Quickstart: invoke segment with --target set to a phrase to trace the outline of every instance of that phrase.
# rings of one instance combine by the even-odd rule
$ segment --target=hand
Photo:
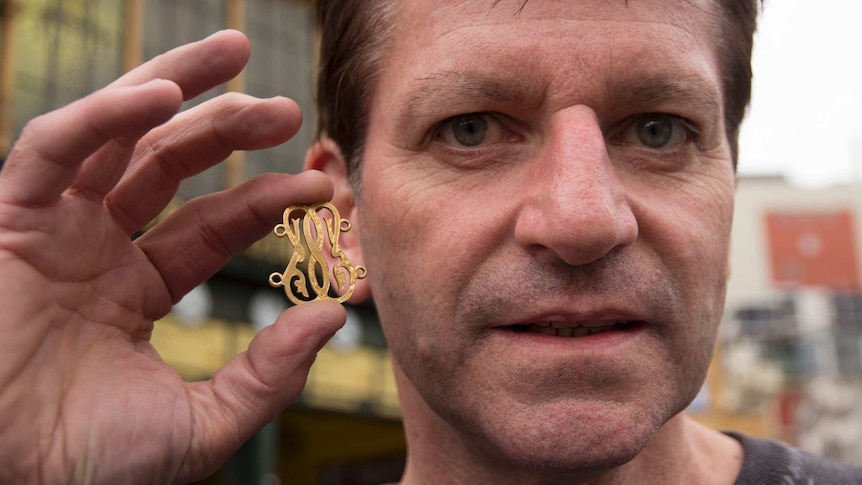
[[[260,149],[281,143],[294,134],[302,120],[296,103],[282,98],[259,100],[235,93],[223,95],[176,116],[182,102],[231,78],[241,70],[250,55],[247,39],[238,32],[226,32],[171,51],[129,73],[108,87],[66,107],[36,119],[26,126],[0,176],[0,483],[167,483],[193,480],[210,474],[237,448],[299,395],[315,354],[344,321],[344,311],[336,304],[315,303],[289,309],[252,341],[248,351],[236,357],[207,382],[185,383],[148,342],[154,321],[167,314],[172,304],[277,224],[286,205],[330,200],[332,187],[326,176],[311,171],[297,176],[268,174],[251,180],[232,190],[195,199],[132,243],[129,236],[154,218],[173,197],[180,181],[221,161],[234,149]]]

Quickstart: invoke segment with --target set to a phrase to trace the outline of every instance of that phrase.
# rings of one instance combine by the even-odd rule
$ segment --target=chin
[[[567,477],[577,476],[586,479],[597,476],[624,465],[638,456],[647,446],[661,426],[668,418],[659,413],[619,406],[615,409],[605,405],[581,406],[575,411],[562,406],[552,407],[535,412],[529,419],[513,419],[483,431],[484,437],[475,441],[487,443],[484,451],[496,457],[502,467],[507,468],[514,474],[521,472],[540,475]],[[545,419],[536,419],[536,415],[543,415]]]
[[[649,438],[643,439],[633,436],[626,440],[610,437],[602,445],[593,447],[576,446],[566,447],[565,443],[558,443],[555,449],[537,449],[506,450],[505,455],[512,476],[545,476],[550,483],[569,483],[573,480],[584,481],[595,479],[623,466],[636,458],[649,442]]]

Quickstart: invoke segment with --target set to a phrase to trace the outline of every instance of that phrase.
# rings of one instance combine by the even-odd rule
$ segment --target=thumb
[[[313,302],[292,307],[282,313],[274,324],[260,331],[251,342],[247,351],[235,357],[207,382],[194,384],[202,386],[190,392],[194,417],[193,442],[186,464],[190,475],[195,476],[219,465],[244,442],[282,411],[298,397],[304,386],[311,366],[319,350],[345,322],[346,314],[342,306],[331,302]]]

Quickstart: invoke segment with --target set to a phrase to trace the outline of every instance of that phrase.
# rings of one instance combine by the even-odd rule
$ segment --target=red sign
[[[766,214],[766,222],[773,281],[781,285],[814,286],[836,289],[859,289],[859,282],[856,253],[856,246],[853,227],[853,215],[848,209],[829,213],[801,213],[771,212]]]

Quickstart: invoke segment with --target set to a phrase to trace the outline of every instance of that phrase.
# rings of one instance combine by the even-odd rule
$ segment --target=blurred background
[[[859,251],[862,238],[862,125],[857,114],[862,112],[862,62],[858,61],[862,32],[852,23],[862,15],[862,4],[846,0],[823,2],[787,1],[767,2],[756,41],[754,99],[741,135],[738,193],[733,237],[732,274],[716,355],[706,384],[688,412],[710,426],[778,438],[834,459],[862,464],[862,316]],[[185,182],[162,218],[193,197],[224,189],[262,172],[297,172],[313,135],[311,88],[314,40],[310,28],[308,0],[0,0],[0,164],[28,120],[103,87],[128,69],[175,46],[200,39],[226,26],[246,31],[253,45],[251,60],[243,76],[189,104],[232,90],[263,97],[286,95],[298,101],[306,116],[305,126],[293,140],[275,149],[234,154],[227,162]],[[406,451],[386,345],[372,305],[348,306],[348,323],[320,353],[301,398],[241,449],[221,470],[203,483],[362,485],[398,480]],[[163,356],[189,380],[206,379],[230,358],[245,349],[252,336],[290,304],[282,292],[267,285],[270,273],[283,270],[289,258],[287,243],[271,235],[231,261],[220,273],[188,295],[156,327],[152,340]]]

